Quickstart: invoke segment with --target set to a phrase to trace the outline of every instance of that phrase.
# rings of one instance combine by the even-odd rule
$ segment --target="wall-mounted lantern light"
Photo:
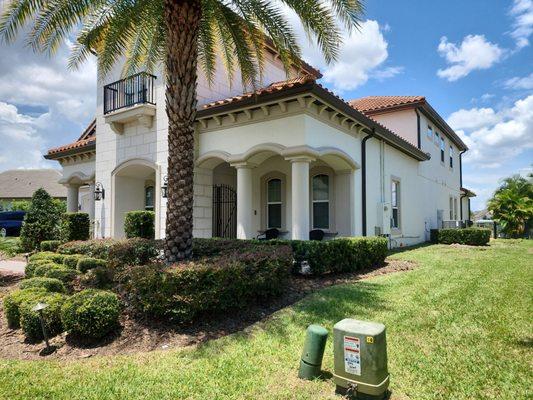
[[[97,201],[105,199],[105,191],[101,183],[97,182],[95,186],[94,197],[95,200]]]
[[[166,174],[163,178],[163,184],[161,188],[162,197],[165,198],[169,197],[168,196],[168,178]]]

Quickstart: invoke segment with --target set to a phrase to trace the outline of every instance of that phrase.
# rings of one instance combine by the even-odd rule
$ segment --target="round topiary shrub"
[[[26,278],[30,278],[34,276],[34,272],[36,268],[42,265],[52,263],[52,261],[48,259],[39,259],[37,260],[29,261],[25,268],[25,276]]]
[[[65,330],[74,335],[87,338],[96,339],[101,338],[119,326],[120,305],[118,297],[111,292],[93,289],[86,289],[70,297],[63,306],[61,312],[61,317]]]
[[[39,300],[39,301],[47,304],[47,307],[42,311],[43,315],[44,324],[47,334],[51,337],[63,332],[63,328],[61,320],[61,308],[67,297],[63,294],[57,293],[48,293]],[[42,329],[38,311],[32,311],[37,302],[32,301],[26,301],[21,304],[20,311],[20,325],[25,336],[32,340],[39,340],[43,339]]]
[[[60,269],[65,268],[62,264],[58,264],[50,261],[51,262],[41,264],[36,267],[33,271],[32,277],[44,277],[50,271],[56,269]]]
[[[47,241],[42,241],[40,244],[40,250],[44,252],[46,251],[55,252],[59,246],[62,242],[59,240],[45,240]]]
[[[64,258],[63,254],[56,253],[49,251],[42,251],[44,252],[39,252],[34,254],[29,257],[29,261],[31,262],[39,260],[44,260],[44,259],[57,263],[62,263]]]
[[[32,278],[26,279],[21,282],[20,287],[21,289],[38,288],[42,288],[49,292],[65,293],[66,291],[65,287],[62,281],[58,279],[45,277],[36,277]]]
[[[78,261],[85,256],[80,254],[74,254],[70,255],[65,255],[63,260],[63,264],[69,268],[74,269],[76,269]]]
[[[32,302],[35,304],[45,297],[48,293],[44,288],[29,288],[27,289],[22,289],[13,291],[4,298],[4,312],[8,323],[8,327],[15,329],[20,327],[20,308],[22,303],[27,302]]]
[[[63,266],[60,268],[55,268],[48,271],[45,276],[49,278],[54,278],[59,280],[68,285],[72,283],[72,281],[80,274],[77,270],[69,268]]]
[[[95,258],[86,257],[86,258],[80,258],[77,264],[77,268],[80,272],[84,273],[91,269],[98,267],[106,267],[107,263],[105,260],[103,260]]]

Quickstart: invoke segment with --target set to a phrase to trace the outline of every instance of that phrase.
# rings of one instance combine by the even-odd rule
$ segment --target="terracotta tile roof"
[[[257,90],[228,98],[215,101],[204,105],[202,109],[208,109],[223,105],[234,103],[256,96],[264,94],[277,92],[285,90],[294,87],[300,86],[307,83],[315,82],[315,76],[310,75],[303,76],[282,81],[275,82],[265,87],[258,89]]]
[[[96,143],[96,120],[93,120],[78,139],[74,142],[61,146],[55,148],[49,149],[45,158],[52,158],[66,152],[71,152],[79,149],[79,151]]]
[[[365,113],[370,113],[396,107],[420,103],[425,101],[425,96],[369,96],[361,98],[350,100],[349,104],[353,107]]]

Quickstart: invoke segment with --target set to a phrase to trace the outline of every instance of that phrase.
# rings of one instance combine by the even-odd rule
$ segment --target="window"
[[[454,153],[453,148],[450,144],[449,151],[449,167],[452,168],[453,168],[453,161]]]
[[[454,220],[453,209],[453,197],[450,197],[449,200],[449,220]]]
[[[267,183],[267,228],[276,228],[281,229],[282,225],[282,201],[281,184],[281,180],[276,178],[277,179],[270,179]]]
[[[427,137],[431,140],[433,139],[433,131],[431,127],[429,126],[428,125],[427,133]]]
[[[440,150],[441,162],[444,163],[445,159],[445,141],[443,136],[441,134],[440,141]]]
[[[154,209],[154,195],[155,191],[154,190],[154,186],[147,186],[145,189],[145,210],[148,210],[153,211]]]
[[[458,216],[458,202],[457,198],[454,198],[454,220],[458,220],[459,219]]]
[[[438,132],[435,131],[434,142],[437,146],[439,143],[439,136]]]
[[[400,197],[400,182],[393,180],[391,188],[391,203],[392,213],[391,224],[391,228],[400,228],[400,223],[399,219],[400,215],[399,212],[400,200],[399,195]]]
[[[329,229],[329,176],[324,174],[313,176],[312,183],[312,207],[313,229]]]

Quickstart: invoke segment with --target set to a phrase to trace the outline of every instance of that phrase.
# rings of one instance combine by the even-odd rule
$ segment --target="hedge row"
[[[152,211],[131,211],[126,213],[124,227],[125,233],[127,238],[137,238],[154,239],[155,235],[155,213]]]
[[[433,242],[445,244],[450,244],[454,243],[477,246],[483,246],[489,243],[491,235],[491,230],[484,228],[466,228],[462,229],[447,229],[431,230],[431,238]]]
[[[213,258],[208,262],[204,260],[177,265],[169,269],[156,265],[132,266],[121,273],[125,296],[137,311],[150,318],[163,319],[179,322],[188,322],[202,314],[246,307],[252,302],[278,295],[282,292],[288,282],[292,260],[292,253],[289,246],[257,246],[252,249],[244,250],[228,255]]]

